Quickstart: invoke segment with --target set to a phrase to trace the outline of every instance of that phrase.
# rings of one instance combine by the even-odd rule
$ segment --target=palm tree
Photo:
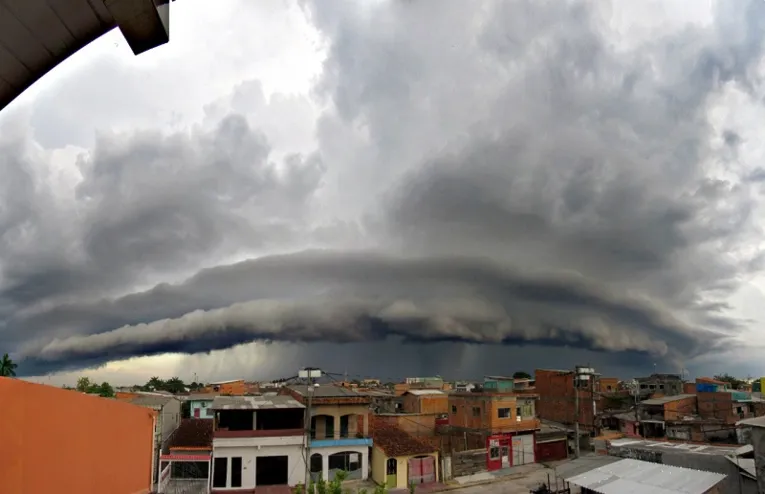
[[[5,377],[15,377],[16,375],[15,369],[19,366],[10,359],[9,354],[5,353],[0,361],[0,376]]]

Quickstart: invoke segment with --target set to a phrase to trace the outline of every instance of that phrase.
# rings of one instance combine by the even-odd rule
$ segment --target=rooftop
[[[191,393],[183,397],[179,397],[186,401],[202,401],[207,400],[211,401],[218,396],[218,393]]]
[[[330,385],[326,386],[291,385],[287,387],[296,392],[302,396],[306,396],[310,393],[309,389],[312,389],[312,396],[319,398],[334,398],[357,397],[365,397],[369,396],[367,393],[359,392],[343,387]]]
[[[736,426],[764,427],[765,427],[765,416],[759,416],[761,417],[750,418],[741,420],[736,422]]]
[[[274,409],[305,408],[300,402],[289,396],[273,395],[275,396],[216,396],[211,407],[216,410],[249,410]]]
[[[736,446],[722,446],[702,444],[680,443],[676,442],[643,440],[623,438],[610,441],[611,447],[625,447],[652,450],[661,451],[684,452],[694,454],[717,455],[735,455],[737,450]]]
[[[485,379],[492,380],[510,380],[510,381],[514,380],[514,378],[509,376],[498,376],[494,375],[496,376],[485,376]]]
[[[129,403],[135,405],[153,408],[161,408],[171,401],[177,399],[171,395],[170,396],[155,394],[142,394],[137,396],[136,396],[129,400]]]
[[[657,398],[653,398],[641,401],[640,403],[644,405],[664,405],[664,404],[689,398],[694,398],[697,396],[693,394],[678,394],[680,395],[669,396],[665,396]]]
[[[431,445],[413,436],[401,429],[382,420],[375,421],[371,432],[374,445],[380,447],[388,457],[397,457],[404,456],[421,455],[433,453],[436,449]]]
[[[613,494],[649,492],[653,494],[703,494],[727,477],[722,474],[631,459],[622,459],[619,461],[602,466],[567,479],[569,482],[602,494]]]
[[[622,459],[617,457],[604,455],[587,455],[561,464],[555,467],[555,474],[562,479],[567,480],[571,478],[590,471],[594,469],[620,461]]]
[[[179,426],[170,438],[169,449],[189,449],[208,448],[212,449],[213,429],[213,420],[187,419],[183,419]]]
[[[231,380],[227,380],[215,382],[208,383],[211,385],[217,385],[228,384],[238,382],[243,382],[243,379],[235,379]]]
[[[448,394],[441,390],[431,389],[411,389],[404,394],[409,394],[417,396],[434,395],[446,395]]]
[[[729,384],[723,381],[722,381],[707,377],[699,377],[695,380],[698,382],[708,383],[720,385],[725,385]]]

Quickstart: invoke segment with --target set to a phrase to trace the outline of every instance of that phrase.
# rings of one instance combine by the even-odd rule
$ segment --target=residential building
[[[213,400],[214,417],[212,486],[213,492],[225,492],[232,489],[249,490],[260,486],[279,485],[294,486],[305,481],[304,432],[305,406],[290,396],[276,396],[218,396]]]
[[[719,392],[730,391],[730,384],[726,382],[706,377],[700,377],[696,379],[696,392]]]
[[[458,434],[462,431],[466,432],[477,432],[484,435],[489,456],[487,466],[491,470],[517,465],[535,462],[534,435],[540,424],[535,411],[536,395],[518,395],[514,393],[492,392],[472,392],[468,393],[454,392],[449,395],[450,412],[449,417],[449,428]]]
[[[648,397],[655,394],[666,396],[678,395],[683,393],[683,382],[681,376],[677,374],[654,373],[646,377],[639,377],[635,379],[638,384],[638,390],[641,397]]]
[[[671,494],[716,494],[724,492],[720,486],[727,476],[718,473],[674,466],[658,465],[651,462],[628,458],[618,460],[602,466],[595,466],[582,473],[573,476],[565,474],[561,477],[569,484],[572,484],[583,493],[606,492],[654,493]]]
[[[696,395],[691,395],[680,394],[648,399],[641,401],[638,410],[638,417],[642,430],[641,436],[650,438],[653,437],[664,437],[666,434],[666,423],[670,421],[681,421],[687,417],[692,417],[697,413],[696,404],[697,399]]]
[[[417,485],[439,482],[438,471],[439,455],[437,450],[431,445],[386,422],[377,423],[376,419],[373,427],[372,470],[372,476],[374,481],[391,489],[405,489],[412,484]]]
[[[213,444],[213,420],[198,420],[190,417],[189,419],[183,419],[169,441],[169,452],[160,456],[159,493],[192,492],[207,492],[210,482],[211,463]]]
[[[371,397],[371,408],[374,413],[393,413],[400,412],[403,408],[403,395],[397,395],[388,390],[382,389],[376,389],[365,392]]]
[[[243,379],[236,379],[234,380],[229,380],[210,383],[204,388],[203,392],[208,393],[213,393],[223,395],[227,395],[238,396],[245,395],[250,388]]]
[[[615,393],[620,391],[618,378],[600,377],[599,380],[599,386],[600,392],[606,394]]]
[[[309,467],[312,478],[316,480],[320,478],[331,481],[340,469],[346,472],[349,480],[368,478],[369,467],[368,463],[369,449],[373,442],[370,436],[370,411],[371,397],[367,394],[336,386],[324,386],[290,385],[281,392],[286,393],[302,404],[307,406],[310,398],[310,436]]]
[[[476,388],[476,386],[474,383],[466,382],[455,382],[453,386],[454,391],[469,392]]]
[[[435,389],[412,389],[403,394],[402,411],[405,413],[418,414],[447,415],[449,406],[448,399],[448,394],[443,391]]]
[[[213,401],[217,394],[211,393],[193,393],[184,398],[189,404],[189,414],[191,418],[202,419],[212,419],[214,416],[214,412],[212,406]]]
[[[550,462],[568,459],[569,451],[569,437],[574,438],[575,431],[570,428],[560,424],[548,421],[541,421],[540,429],[536,432],[535,443],[535,456],[537,462]]]
[[[577,379],[575,388],[575,372],[571,370],[536,369],[535,374],[535,391],[539,397],[536,406],[537,416],[542,419],[569,425],[578,422],[581,429],[596,435],[600,427],[597,417],[600,410],[602,411],[599,379],[597,375],[588,376],[589,380]],[[578,411],[576,406],[578,400]]]
[[[150,491],[152,486],[153,434],[156,412],[126,403],[16,379],[0,377],[0,441],[3,451],[0,455],[0,492],[17,494],[65,493],[101,493],[130,494]]]
[[[170,437],[179,426],[181,419],[181,402],[175,396],[156,393],[140,393],[133,397],[126,398],[126,401],[131,404],[151,409],[157,412],[157,417],[155,425],[154,442],[154,464],[152,482],[154,484],[158,483],[160,462],[159,458],[161,454],[166,454],[168,451]]]
[[[742,450],[737,446],[721,446],[698,444],[678,443],[663,441],[624,439],[609,440],[608,453],[611,457],[636,459],[668,466],[682,467],[718,473],[726,476],[719,488],[719,493],[729,493],[752,494],[757,493],[757,484],[753,477],[743,468],[749,461],[741,456]],[[687,482],[679,485],[688,485]]]
[[[741,421],[737,425],[748,430],[744,434],[747,438],[747,442],[752,451],[754,467],[751,471],[757,482],[757,492],[761,493],[765,491],[765,417],[759,417]]]

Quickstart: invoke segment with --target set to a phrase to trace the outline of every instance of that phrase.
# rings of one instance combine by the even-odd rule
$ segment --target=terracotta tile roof
[[[182,449],[185,448],[212,448],[213,432],[213,420],[205,419],[183,419],[178,428],[173,434],[170,439],[169,447]]]
[[[428,454],[437,451],[435,447],[395,426],[384,421],[376,420],[371,433],[374,445],[379,446],[388,457],[393,457]]]

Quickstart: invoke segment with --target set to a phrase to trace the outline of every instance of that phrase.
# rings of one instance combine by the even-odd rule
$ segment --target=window
[[[612,391],[612,387],[611,385],[607,385],[607,391]]]
[[[389,475],[396,475],[397,473],[397,459],[393,458],[391,458],[387,460],[386,467],[386,474]]]
[[[206,415],[209,416],[213,416],[214,414],[214,410],[209,408],[207,409],[206,410]]]
[[[213,487],[225,488],[227,483],[227,474],[228,458],[214,458],[213,483]]]
[[[498,418],[510,418],[510,408],[499,408],[498,411]]]
[[[500,457],[500,448],[498,447],[491,447],[490,450],[490,459],[495,460],[499,459]]]
[[[231,487],[241,487],[242,483],[242,457],[231,457]]]
[[[456,405],[452,405],[451,408],[451,410],[452,414],[456,414],[457,413],[457,409]]]
[[[522,413],[522,411],[521,407],[516,407],[516,419],[517,421],[521,421]]]
[[[202,408],[206,408],[207,406],[207,402],[201,402],[201,406]]]
[[[472,411],[474,417],[478,417],[481,415],[479,407],[474,407],[473,406]]]

